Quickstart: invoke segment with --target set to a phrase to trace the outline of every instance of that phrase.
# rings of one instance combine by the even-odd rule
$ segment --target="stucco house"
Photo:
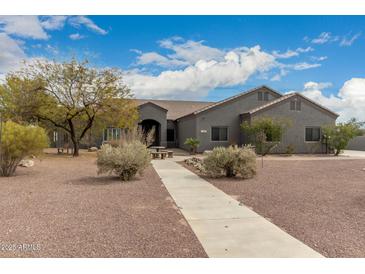
[[[218,102],[201,102],[191,101],[157,100],[136,99],[140,116],[139,126],[147,130],[155,126],[156,135],[155,145],[188,149],[184,144],[186,138],[193,137],[200,140],[199,152],[212,149],[217,146],[242,145],[248,142],[240,128],[241,123],[245,121],[251,121],[260,117],[286,118],[291,120],[291,125],[285,133],[280,143],[273,152],[285,152],[289,144],[294,148],[295,153],[326,153],[326,145],[322,139],[321,128],[326,125],[334,124],[338,116],[337,114],[300,94],[294,93],[284,95],[266,86],[261,86],[244,92]],[[103,142],[114,138],[118,138],[118,129],[106,128],[103,137]]]

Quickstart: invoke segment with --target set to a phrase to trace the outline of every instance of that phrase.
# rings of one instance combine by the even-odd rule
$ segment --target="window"
[[[228,141],[228,128],[226,127],[212,127],[211,132],[211,140],[214,141]]]
[[[320,131],[321,133],[320,127],[307,127],[305,130],[305,141],[308,142],[316,142],[320,141]]]
[[[173,129],[167,129],[167,142],[174,142],[175,140],[175,130]]]
[[[291,101],[290,102],[290,110],[299,111],[301,110],[301,101],[296,99]]]
[[[119,128],[106,128],[104,131],[103,137],[104,141],[120,140],[121,129]]]
[[[269,101],[269,92],[258,92],[258,101]]]
[[[263,96],[262,92],[258,92],[258,101],[262,101],[263,100]]]

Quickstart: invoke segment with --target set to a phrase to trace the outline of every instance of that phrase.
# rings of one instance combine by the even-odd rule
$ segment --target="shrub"
[[[131,180],[137,173],[142,174],[144,169],[147,167],[150,161],[150,155],[145,145],[138,141],[132,141],[119,146],[114,147],[108,144],[103,145],[100,150],[97,154],[97,158],[98,174],[107,173],[111,174],[115,174],[120,177],[121,180],[126,181]]]
[[[200,141],[198,139],[194,138],[188,138],[186,139],[184,144],[190,146],[190,152],[193,154],[197,153],[196,152],[197,147],[199,147]]]
[[[23,125],[10,121],[3,123],[1,132],[0,153],[0,176],[12,176],[14,173],[21,160],[28,156],[33,155],[38,155],[42,153],[43,149],[48,146],[48,138],[46,133],[44,129],[40,127],[31,125]]]
[[[229,148],[221,147],[217,147],[212,150],[204,160],[203,164],[207,175],[213,177],[224,176],[228,177],[232,177],[238,175],[245,179],[248,178],[252,178],[256,173],[256,155],[251,147],[227,147]]]
[[[256,147],[256,152],[261,155],[264,156],[269,153],[277,146],[281,139],[287,128],[291,126],[291,121],[286,119],[274,119],[270,117],[261,117],[250,122],[246,121],[241,124],[241,128],[246,135]]]
[[[327,141],[330,148],[335,150],[335,156],[337,156],[346,148],[348,144],[351,139],[362,134],[360,127],[365,123],[359,122],[354,119],[352,119],[346,123],[341,123],[334,125],[327,126],[323,128],[323,136]]]
[[[286,154],[288,155],[292,155],[294,153],[295,149],[293,145],[291,144],[289,144],[286,148]]]

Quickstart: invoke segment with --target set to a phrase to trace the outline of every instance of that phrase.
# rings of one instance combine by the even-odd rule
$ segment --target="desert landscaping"
[[[138,176],[132,181],[122,182],[115,176],[96,176],[96,154],[83,151],[78,159],[65,155],[57,155],[55,149],[49,149],[43,157],[36,159],[33,167],[25,168],[19,167],[15,176],[0,178],[0,213],[1,217],[0,240],[3,249],[0,253],[0,257],[206,257],[204,250],[151,166],[146,169],[143,176]],[[16,246],[15,250],[8,250],[12,244],[26,244],[33,245],[34,250],[25,251]]]
[[[182,162],[185,167],[201,176],[215,186],[239,201],[306,244],[326,257],[365,257],[365,214],[364,210],[365,202],[365,159],[347,159],[343,157],[339,159],[332,157],[316,155],[312,156],[304,155],[288,157],[268,156],[264,161],[264,167],[261,167],[261,159],[257,159],[257,174],[254,178],[243,180],[239,178],[212,178],[201,174],[197,169]]]

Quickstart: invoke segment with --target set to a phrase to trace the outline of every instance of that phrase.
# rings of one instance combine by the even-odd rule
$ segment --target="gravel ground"
[[[327,257],[365,257],[365,170],[365,160],[342,160],[330,161],[324,160],[318,161],[302,160],[265,160],[263,169],[258,160],[258,174],[255,178],[247,180],[221,178],[212,179],[202,176],[218,188],[237,199],[287,232]]]
[[[53,156],[49,155],[41,161],[37,160],[34,167],[28,168],[19,168],[15,177],[5,178],[0,178],[0,257],[203,257],[207,256],[188,224],[177,208],[152,167],[147,168],[144,175],[131,182],[122,183],[115,178],[111,177],[96,176],[95,154],[91,156],[85,155],[75,159],[67,156]],[[7,251],[13,248],[15,243],[15,251]]]

